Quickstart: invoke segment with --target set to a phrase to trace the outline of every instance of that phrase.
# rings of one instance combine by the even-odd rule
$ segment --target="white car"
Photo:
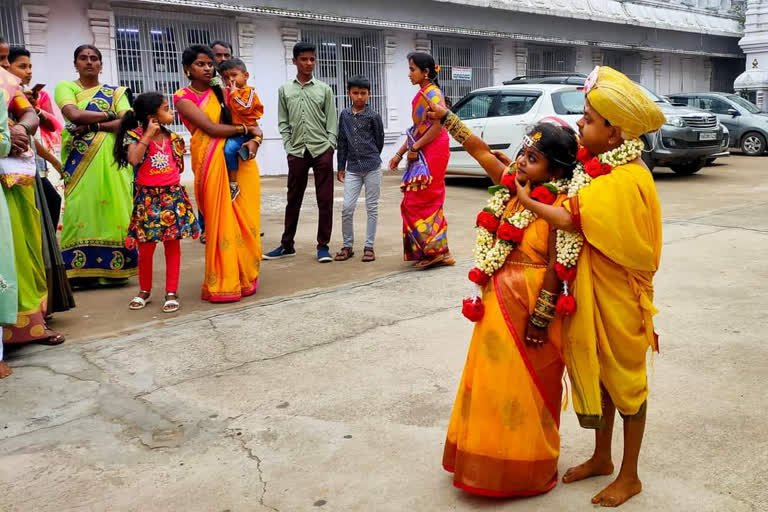
[[[453,110],[473,132],[487,142],[491,149],[503,151],[507,156],[514,159],[522,145],[523,138],[528,128],[543,118],[553,116],[563,120],[576,130],[576,123],[583,113],[584,93],[577,85],[543,84],[533,84],[525,83],[490,87],[474,90],[456,103]],[[474,159],[455,141],[451,139],[451,154],[447,170],[447,175],[485,175],[484,171]]]

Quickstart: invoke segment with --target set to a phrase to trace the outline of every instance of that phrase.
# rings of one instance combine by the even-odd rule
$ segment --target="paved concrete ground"
[[[445,430],[472,328],[459,314],[459,301],[469,288],[464,276],[470,260],[472,218],[485,197],[481,185],[463,180],[450,185],[447,209],[453,250],[464,265],[421,273],[405,270],[399,259],[399,221],[395,180],[390,178],[385,196],[378,262],[317,265],[309,257],[314,232],[309,211],[302,225],[299,248],[304,254],[292,260],[263,263],[263,289],[255,299],[224,308],[201,305],[196,301],[197,243],[185,244],[184,314],[162,320],[128,314],[124,306],[130,294],[126,289],[78,294],[80,309],[57,320],[71,341],[57,348],[30,346],[9,355],[16,373],[0,383],[0,510],[9,511],[364,511],[589,510],[589,498],[610,481],[605,477],[557,488],[545,496],[516,502],[477,499],[454,489],[440,465]],[[768,266],[764,260],[768,244],[767,160],[736,157],[687,179],[657,173],[657,182],[665,212],[665,242],[662,269],[656,280],[661,353],[653,362],[648,429],[640,468],[646,491],[623,507],[624,511],[760,511],[768,509],[768,451],[764,383],[768,370],[768,355],[763,332],[768,323]],[[579,428],[571,409],[563,413],[561,471],[588,456],[592,434]],[[279,179],[265,180],[265,228],[269,242],[278,240],[281,198]],[[614,453],[619,457],[621,429],[617,429]]]

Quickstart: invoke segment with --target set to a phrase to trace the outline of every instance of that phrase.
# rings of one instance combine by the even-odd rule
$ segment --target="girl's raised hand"
[[[509,158],[506,154],[499,150],[494,150],[490,152],[506,167],[510,167],[514,162],[513,160]]]
[[[160,132],[160,125],[156,117],[150,118],[147,126],[147,130],[146,135],[150,138],[154,136]]]
[[[449,110],[444,106],[433,102],[425,95],[423,91],[418,92],[426,102],[428,111],[426,115],[428,119],[440,121],[448,114]]]

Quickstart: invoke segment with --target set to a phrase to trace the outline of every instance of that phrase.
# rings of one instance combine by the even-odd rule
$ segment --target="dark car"
[[[639,84],[641,88],[662,110],[666,118],[666,124],[657,132],[641,136],[649,150],[643,154],[643,159],[651,170],[657,166],[669,166],[675,173],[687,175],[698,172],[702,167],[718,158],[728,156],[729,131],[712,113],[690,107],[676,106]],[[582,85],[587,77],[577,74],[558,76],[530,77],[524,75],[503,83],[506,85],[521,84],[559,84]]]
[[[722,124],[728,128],[731,139],[730,146],[741,150],[745,154],[751,156],[764,155],[768,149],[768,114],[761,112],[758,107],[740,96],[734,94],[720,93],[681,93],[668,96],[674,104],[683,104],[705,110],[716,116]]]

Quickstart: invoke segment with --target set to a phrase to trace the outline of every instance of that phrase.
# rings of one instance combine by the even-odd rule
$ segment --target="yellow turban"
[[[587,98],[592,107],[613,126],[621,128],[624,139],[628,140],[637,138],[641,135],[658,130],[665,123],[665,117],[658,105],[651,100],[640,87],[629,79],[626,75],[607,66],[601,66],[596,68],[584,84]]]

